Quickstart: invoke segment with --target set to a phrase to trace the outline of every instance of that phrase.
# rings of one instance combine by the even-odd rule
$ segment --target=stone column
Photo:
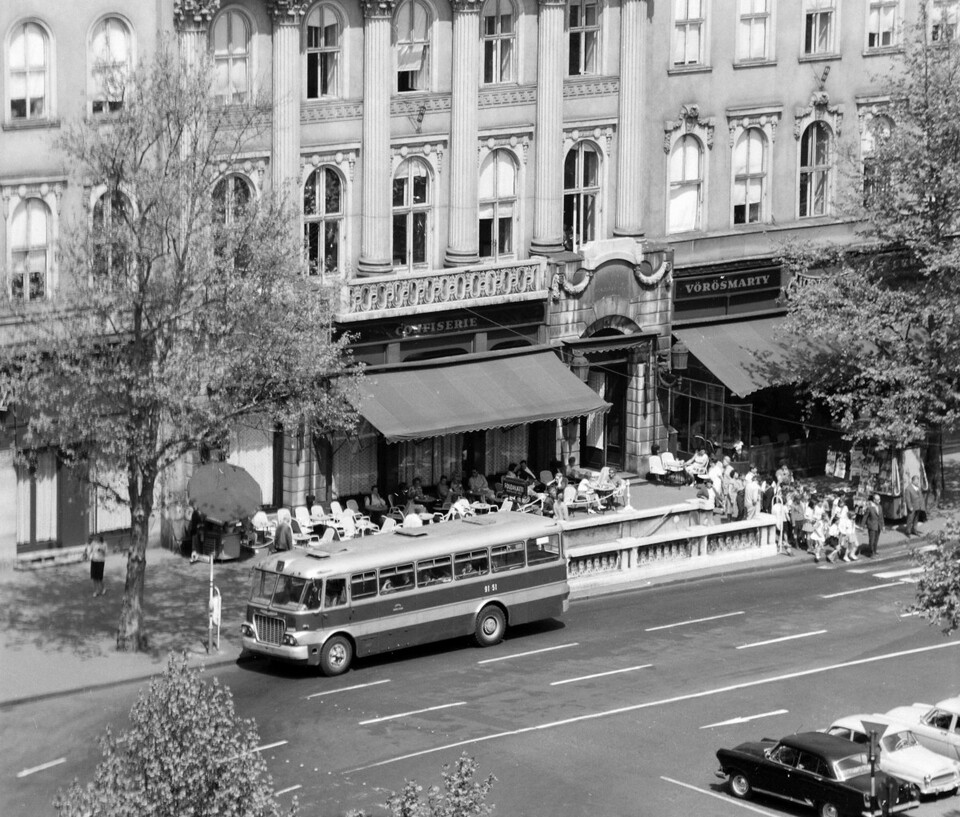
[[[646,192],[643,186],[642,130],[644,110],[646,106],[643,65],[646,58],[647,0],[623,0],[621,7],[620,46],[620,80],[619,105],[617,206],[614,234],[624,236],[641,236],[643,232],[642,222],[643,206]]]
[[[562,225],[563,167],[563,83],[566,73],[564,31],[564,18],[566,6],[564,0],[539,0],[538,63],[536,125],[535,199],[534,233],[530,251],[534,254],[547,254],[561,251],[563,247]]]
[[[392,272],[391,243],[391,207],[390,98],[393,87],[391,33],[392,16],[395,5],[394,0],[361,0],[364,14],[363,112],[361,157],[362,179],[362,210],[361,253],[358,263],[358,274],[362,276]]]
[[[479,0],[452,0],[453,14],[452,94],[450,136],[450,194],[448,247],[445,256],[445,266],[460,266],[475,263],[479,258],[478,189],[478,105],[480,46]]]
[[[297,0],[270,0],[267,5],[273,21],[272,98],[272,150],[271,163],[273,188],[278,192],[287,187],[294,198],[299,185],[300,113],[300,82],[301,70],[300,47],[300,23],[310,3]]]
[[[208,46],[208,34],[210,22],[220,6],[220,0],[176,0],[173,11],[174,19],[181,56],[188,65],[197,65],[198,57],[205,52]]]

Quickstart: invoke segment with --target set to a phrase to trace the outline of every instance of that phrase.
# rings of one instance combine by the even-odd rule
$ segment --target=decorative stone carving
[[[663,149],[665,153],[669,154],[677,132],[692,133],[699,135],[706,145],[708,149],[712,149],[713,145],[716,120],[712,117],[702,118],[700,112],[699,104],[688,103],[681,106],[677,119],[664,121],[664,136]]]
[[[592,77],[588,79],[568,79],[564,81],[563,90],[564,99],[587,97],[591,98],[616,95],[619,93],[620,81],[618,77]]]
[[[613,138],[614,129],[611,125],[606,127],[596,127],[589,131],[585,131],[578,128],[568,128],[564,129],[564,149],[569,150],[573,145],[582,140],[589,139],[601,146],[606,156],[610,155]]]
[[[831,106],[828,93],[823,90],[817,90],[812,93],[809,106],[805,108],[795,108],[794,136],[796,140],[800,139],[804,130],[812,121],[819,120],[827,122],[833,131],[836,138],[840,138],[843,115],[843,106],[838,104]]]
[[[726,111],[730,148],[734,147],[737,138],[744,129],[751,128],[759,128],[765,132],[771,143],[775,142],[778,127],[782,114],[782,110],[779,106],[763,109]]]
[[[209,24],[220,7],[221,0],[175,0],[173,12],[175,26],[179,29],[193,25],[203,27]]]
[[[350,181],[354,181],[355,168],[357,157],[356,150],[345,151],[340,150],[338,151],[327,151],[320,153],[314,153],[309,156],[301,155],[300,160],[301,179],[304,183],[308,175],[317,168],[323,165],[330,165],[339,168]]]
[[[532,131],[528,133],[507,135],[503,134],[491,135],[478,141],[478,167],[486,154],[498,149],[508,149],[520,163],[526,165]]]
[[[672,272],[672,264],[668,256],[664,254],[658,267],[654,270],[651,263],[645,259],[634,265],[634,276],[636,280],[642,287],[649,288],[653,288],[667,277]],[[650,272],[646,272],[649,268]]]
[[[364,18],[384,18],[391,19],[396,5],[396,0],[361,0],[360,4],[363,11]]]
[[[268,0],[266,4],[268,12],[271,16],[275,24],[280,24],[299,25],[301,19],[306,13],[311,3],[309,0]]]
[[[505,87],[497,86],[481,89],[479,95],[479,108],[492,108],[528,104],[536,102],[536,85],[530,85],[519,86]]]

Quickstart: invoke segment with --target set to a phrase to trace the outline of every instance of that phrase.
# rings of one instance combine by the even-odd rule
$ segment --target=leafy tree
[[[849,440],[859,444],[895,447],[934,437],[928,464],[935,485],[939,466],[936,432],[954,428],[960,415],[960,219],[960,41],[932,39],[924,16],[909,34],[892,73],[878,80],[890,97],[886,109],[867,123],[873,147],[861,158],[858,144],[836,189],[849,191],[840,201],[839,214],[862,224],[861,242],[854,246],[823,246],[808,242],[784,247],[783,262],[805,285],[791,292],[786,333],[800,339],[790,376],[807,382],[811,396],[824,402]]]
[[[317,424],[324,430],[351,430],[357,419],[351,402],[359,375],[347,352],[348,339],[332,337],[334,291],[307,275],[295,226],[299,216],[280,191],[255,196],[251,188],[225,171],[246,166],[252,176],[258,172],[246,151],[268,151],[264,105],[217,107],[212,92],[214,73],[208,58],[188,65],[165,40],[151,61],[108,83],[122,99],[110,116],[88,118],[66,128],[58,147],[81,185],[102,185],[104,192],[88,217],[68,229],[59,249],[61,273],[57,299],[42,304],[10,302],[17,315],[15,344],[0,350],[0,394],[6,391],[30,419],[25,451],[54,446],[64,463],[130,507],[132,532],[117,640],[119,650],[139,650],[147,645],[142,609],[149,524],[157,499],[154,495],[164,471],[200,444],[218,445],[244,423],[267,429]]]
[[[916,553],[917,561],[924,569],[918,580],[916,592],[916,601],[908,610],[919,613],[932,624],[939,624],[944,634],[948,636],[960,627],[960,522],[954,519],[948,521],[946,530],[938,532],[935,551]]]
[[[188,669],[185,656],[170,656],[166,671],[152,680],[147,691],[142,690],[130,713],[131,728],[116,737],[110,727],[99,741],[103,755],[92,781],[85,785],[76,780],[67,791],[59,793],[54,803],[60,817],[198,817],[215,814],[224,817],[279,817],[281,810],[274,797],[274,788],[261,753],[255,751],[259,741],[254,722],[236,717],[230,690],[203,680],[199,671]],[[295,800],[288,813],[293,816],[298,808]]]

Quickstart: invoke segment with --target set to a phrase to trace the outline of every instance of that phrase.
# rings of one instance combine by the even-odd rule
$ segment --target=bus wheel
[[[326,641],[321,652],[320,667],[322,672],[327,676],[337,676],[347,671],[352,660],[353,650],[350,641],[344,637],[339,635],[332,637]]]
[[[474,637],[479,646],[486,647],[499,643],[503,638],[506,627],[506,621],[503,611],[498,607],[491,605],[482,609],[477,618]]]

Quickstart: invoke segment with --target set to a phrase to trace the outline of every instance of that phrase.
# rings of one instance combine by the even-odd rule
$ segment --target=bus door
[[[362,573],[353,574],[350,579],[350,592],[348,609],[345,613],[356,644],[357,656],[364,656],[380,651],[378,580],[376,570]],[[337,614],[332,607],[329,611],[331,626]]]
[[[418,642],[416,634],[417,611],[421,597],[416,590],[415,576],[413,563],[405,563],[379,569],[379,615],[381,620],[380,649],[385,651],[410,646]]]

